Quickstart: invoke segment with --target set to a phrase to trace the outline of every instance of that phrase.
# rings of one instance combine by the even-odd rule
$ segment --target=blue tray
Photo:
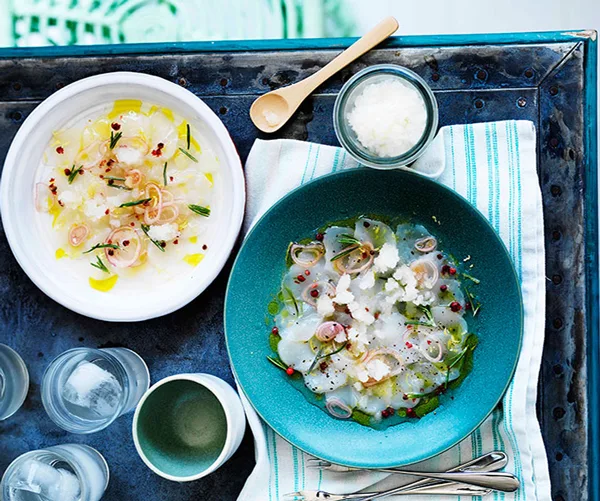
[[[530,119],[537,125],[539,173],[544,202],[547,260],[547,335],[541,372],[538,411],[549,457],[554,500],[599,499],[598,465],[600,460],[598,370],[597,139],[597,47],[595,31],[394,38],[337,75],[301,106],[294,119],[280,131],[279,136],[337,145],[332,125],[333,101],[343,82],[364,66],[383,62],[400,64],[415,70],[430,83],[440,103],[440,125],[508,119]],[[157,320],[136,324],[109,324],[79,316],[51,301],[34,286],[15,262],[2,231],[0,239],[0,340],[19,350],[31,370],[31,389],[23,410],[0,425],[0,473],[17,455],[32,449],[67,442],[87,443],[103,453],[111,466],[111,482],[104,499],[108,501],[189,500],[234,501],[253,466],[253,445],[249,434],[235,457],[216,473],[201,481],[180,485],[155,477],[137,457],[130,435],[131,415],[121,418],[107,430],[90,436],[68,435],[46,417],[41,404],[39,386],[43,370],[53,357],[73,346],[127,346],[146,358],[154,381],[173,373],[204,371],[232,381],[223,339],[222,310],[228,267],[205,293],[182,310]],[[325,40],[163,44],[0,50],[0,160],[22,121],[39,102],[64,85],[92,74],[122,70],[148,72],[181,84],[201,97],[225,121],[244,160],[255,137],[265,137],[251,125],[247,112],[255,96],[310,75],[354,40],[333,39]]]

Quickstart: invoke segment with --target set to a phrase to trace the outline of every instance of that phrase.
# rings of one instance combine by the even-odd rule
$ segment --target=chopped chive
[[[191,204],[187,206],[191,211],[195,212],[195,213],[205,217],[209,217],[211,212],[210,208],[203,207],[198,205]]]
[[[167,186],[167,162],[165,162],[163,170],[163,178],[164,186]]]
[[[463,277],[464,277],[472,281],[476,284],[480,284],[480,280],[466,273],[462,273]]]
[[[149,231],[150,227],[148,225],[142,224],[141,227],[142,230],[150,241],[158,248],[163,252],[165,252],[165,250],[161,243],[151,237],[150,238]]]
[[[198,163],[198,160],[190,153],[186,150],[180,147],[179,146],[179,150],[189,158],[196,163]]]
[[[71,184],[74,180],[77,174],[81,171],[83,167],[81,166],[80,166],[77,168],[76,169],[74,164],[68,178],[68,183]]]
[[[312,372],[316,366],[319,360],[330,357],[342,351],[347,346],[346,343],[343,343],[342,346],[332,352],[325,354],[323,354],[323,348],[322,346],[318,352],[317,352],[316,356],[309,369],[307,372],[308,373]]]
[[[287,286],[283,286],[283,290],[289,295],[289,297],[293,304],[297,315],[301,314],[300,313],[300,310],[297,302],[294,295],[291,290]],[[284,300],[285,302],[285,297]]]
[[[113,183],[109,182],[106,184],[110,187],[123,190],[130,191],[133,189],[122,185],[117,185]]]
[[[119,249],[120,248],[118,245],[114,244],[97,244],[92,247],[86,251],[83,252],[83,254],[86,254],[98,249],[107,248],[115,249]]]
[[[111,150],[113,150],[117,143],[121,138],[122,136],[122,132],[118,132],[116,135],[111,129],[110,145],[109,146]]]
[[[354,237],[355,236],[344,234],[338,236],[338,242],[342,244],[355,245],[362,245],[362,242]]]
[[[145,198],[143,199],[142,199],[125,203],[122,204],[118,207],[121,208],[130,207],[139,205],[150,201],[152,199],[150,198]]]
[[[352,245],[350,246],[345,248],[339,253],[335,256],[330,259],[331,262],[335,261],[344,257],[350,254],[356,250],[360,248],[360,246],[358,245]]]
[[[100,258],[101,257],[97,256],[97,262],[95,263],[90,263],[90,265],[104,272],[109,273],[111,273]]]
[[[476,299],[474,295],[465,287],[465,291],[467,295],[473,316],[475,317],[481,307],[481,304]]]
[[[103,179],[107,180],[118,181],[123,181],[127,180],[125,178],[110,176],[103,176]]]
[[[191,149],[190,148],[191,138],[190,126],[189,123],[186,124],[187,134],[187,150]]]
[[[285,371],[287,371],[288,367],[278,358],[267,356],[267,360],[277,367]]]

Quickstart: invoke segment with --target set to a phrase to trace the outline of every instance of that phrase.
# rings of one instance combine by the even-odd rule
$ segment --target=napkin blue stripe
[[[265,435],[266,440],[267,456],[269,463],[269,464],[273,464],[268,437],[269,435],[269,427],[265,424],[267,423],[263,423],[263,427]],[[269,479],[268,486],[269,497],[269,501],[273,501],[272,486],[272,479]]]
[[[310,179],[311,180],[313,179],[315,174],[321,148],[321,145],[318,145],[316,153],[312,171]]]
[[[309,163],[310,158],[312,149],[313,143],[310,143],[306,161],[304,168],[304,169],[300,184],[304,184],[306,174]]]
[[[280,497],[279,492],[279,469],[277,449],[277,444],[275,431],[271,429],[272,440],[273,446],[274,468],[275,480],[275,499],[278,501]]]
[[[488,219],[494,227],[494,219],[493,206],[495,191],[493,172],[492,150],[490,129],[489,124],[485,124],[485,139],[487,156],[488,176]]]
[[[492,123],[492,139],[493,147],[494,165],[495,179],[498,186],[495,190],[495,218],[494,216],[495,224],[495,228],[499,235],[500,233],[500,182],[499,161],[498,144],[497,127],[495,123]]]
[[[291,447],[293,457],[294,479],[294,490],[297,491],[299,490],[299,475],[298,454],[298,449],[294,447]]]
[[[453,190],[456,190],[456,182],[455,161],[454,139],[454,135],[453,128],[449,128],[450,139],[451,149],[451,156],[452,178],[452,184]]]

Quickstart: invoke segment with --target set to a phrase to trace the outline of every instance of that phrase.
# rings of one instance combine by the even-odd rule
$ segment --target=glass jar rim
[[[395,64],[380,64],[367,67],[357,73],[344,84],[337,97],[334,105],[333,118],[335,132],[339,142],[354,159],[367,166],[381,169],[405,166],[413,162],[422,155],[437,133],[438,121],[438,104],[432,90],[422,77],[410,69]],[[381,157],[368,153],[362,145],[358,148],[357,141],[347,131],[349,125],[345,123],[348,98],[357,87],[369,79],[382,74],[386,74],[403,80],[413,86],[420,94],[424,102],[427,113],[427,119],[424,131],[419,140],[413,147],[400,155],[393,157]]]

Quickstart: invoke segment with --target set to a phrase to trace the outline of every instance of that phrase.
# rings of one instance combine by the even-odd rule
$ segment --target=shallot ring
[[[362,383],[364,387],[371,387],[399,374],[403,370],[405,362],[401,355],[398,351],[391,348],[378,348],[378,349],[370,351],[362,363],[367,364],[372,360],[383,355],[387,355],[393,357],[398,362],[398,366],[394,369],[386,376],[379,380],[375,380],[371,378],[367,381]]]
[[[369,242],[364,242],[361,246],[344,257],[333,262],[333,266],[335,270],[342,274],[346,273],[351,274],[357,274],[370,268],[374,260],[374,246]],[[357,253],[358,251],[365,262],[357,268],[347,267],[343,264],[343,261]],[[362,257],[366,252],[367,258]]]
[[[431,340],[431,342],[436,343],[438,347],[438,354],[436,357],[432,357],[428,352],[427,337],[419,343],[419,349],[422,354],[429,362],[436,363],[441,361],[443,357],[443,349],[442,345],[438,339]]]
[[[302,293],[302,300],[312,306],[316,307],[318,297],[316,298],[311,296],[311,291],[320,288],[318,287],[323,287],[325,294],[331,297],[335,296],[335,288],[328,282],[322,281],[318,281],[320,282],[315,282],[307,286]],[[322,293],[320,291],[319,295]]]
[[[89,234],[89,227],[85,224],[80,225],[74,225],[70,230],[68,235],[70,246],[75,247],[80,246]]]
[[[290,256],[293,262],[298,265],[307,268],[311,267],[317,264],[317,263],[325,253],[325,250],[323,244],[318,242],[312,242],[312,243],[305,245],[294,243],[291,246],[289,252],[290,252]],[[297,256],[303,252],[313,253],[316,256],[311,260],[302,260]]]
[[[120,253],[119,249],[105,248],[105,255],[110,264],[119,268],[125,268],[133,266],[140,256],[142,246],[140,237],[135,230],[130,227],[123,226],[112,231],[106,239],[106,243],[114,243],[120,239],[116,238],[119,233],[125,233],[128,238],[121,238],[120,241],[129,240],[131,245],[135,245],[135,250],[132,257],[125,260],[120,258]],[[112,250],[112,256],[110,253]]]
[[[337,418],[342,419],[348,419],[352,415],[352,411],[350,407],[337,397],[330,397],[326,403],[326,408],[331,415]],[[341,409],[344,412],[339,412],[335,409]]]
[[[422,238],[415,241],[414,246],[417,251],[424,253],[428,253],[434,251],[437,247],[437,239],[432,236],[428,236]]]
[[[410,267],[413,272],[416,266],[421,265],[428,269],[430,273],[426,275],[420,273],[421,277],[417,277],[419,282],[426,288],[431,289],[437,282],[439,278],[439,271],[436,265],[427,259],[423,258],[418,260],[411,263]]]
[[[323,323],[318,327],[316,331],[315,336],[319,341],[324,342],[328,342],[333,340],[340,333],[346,331],[343,325],[337,322],[332,321],[328,321]]]

